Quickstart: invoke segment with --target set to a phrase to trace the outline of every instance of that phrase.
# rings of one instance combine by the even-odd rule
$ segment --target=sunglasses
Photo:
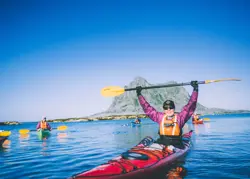
[[[175,108],[168,106],[164,106],[163,109],[166,110],[171,110]]]

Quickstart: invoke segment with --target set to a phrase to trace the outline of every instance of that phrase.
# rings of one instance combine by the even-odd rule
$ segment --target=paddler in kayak
[[[184,146],[182,142],[182,129],[185,124],[190,118],[194,112],[196,108],[198,96],[198,85],[197,81],[191,81],[191,86],[193,87],[193,91],[188,103],[183,107],[181,112],[179,114],[175,114],[175,105],[173,101],[171,100],[166,100],[163,104],[163,108],[164,112],[159,112],[153,107],[149,104],[141,93],[142,87],[140,86],[136,87],[136,90],[140,105],[141,105],[145,113],[150,119],[159,124],[159,134],[160,138],[155,141],[160,144],[166,145],[172,145],[183,150]]]
[[[203,121],[200,117],[200,115],[196,113],[195,112],[192,116],[192,121],[195,122]]]
[[[36,129],[38,130],[39,129],[47,129],[51,131],[51,127],[47,121],[46,122],[46,117],[45,117],[41,120],[43,121],[38,122]]]
[[[139,116],[137,116],[134,121],[133,123],[138,124],[142,123],[141,122],[141,120],[137,117]]]

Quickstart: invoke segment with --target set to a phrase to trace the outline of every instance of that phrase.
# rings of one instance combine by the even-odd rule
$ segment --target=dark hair
[[[171,100],[166,100],[163,104],[163,109],[165,109],[170,108],[175,109],[175,105],[173,101]]]

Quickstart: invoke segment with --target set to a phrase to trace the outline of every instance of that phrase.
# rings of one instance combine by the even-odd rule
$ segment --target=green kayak
[[[39,139],[41,139],[49,137],[50,133],[50,130],[44,129],[38,129],[37,131]]]

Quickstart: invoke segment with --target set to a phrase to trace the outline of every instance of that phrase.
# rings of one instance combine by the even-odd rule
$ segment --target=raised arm
[[[142,106],[143,110],[148,117],[155,122],[160,123],[162,114],[159,112],[147,102],[145,98],[141,95],[140,90],[141,89],[137,90],[137,93],[140,105]]]
[[[190,84],[192,85],[194,89],[187,105],[185,105],[179,115],[179,126],[182,128],[184,125],[190,118],[193,114],[196,108],[198,97],[198,86],[197,81],[194,81]]]

